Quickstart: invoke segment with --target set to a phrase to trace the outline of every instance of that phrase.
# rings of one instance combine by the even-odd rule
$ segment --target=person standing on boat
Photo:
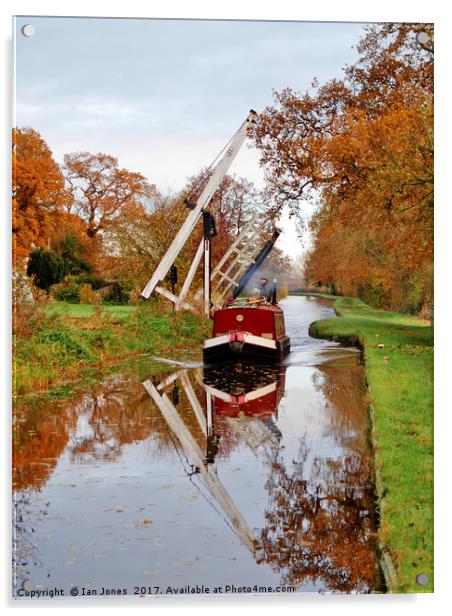
[[[266,301],[270,301],[273,291],[273,285],[269,283],[268,279],[265,277],[260,277],[259,281],[260,285],[258,291],[259,298],[260,297],[265,297]]]

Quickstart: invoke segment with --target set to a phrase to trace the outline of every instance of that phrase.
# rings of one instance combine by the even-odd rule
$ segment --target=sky
[[[189,177],[211,163],[246,117],[249,109],[262,110],[273,102],[273,92],[288,87],[300,92],[306,91],[315,77],[321,82],[342,76],[342,68],[357,59],[356,45],[364,32],[364,24],[354,23],[120,19],[37,17],[17,17],[15,23],[15,126],[30,126],[39,131],[53,152],[57,162],[62,163],[64,154],[77,151],[100,152],[118,157],[120,166],[143,174],[163,192],[181,189]],[[248,144],[243,146],[229,172],[249,178],[261,189],[264,184],[257,151]],[[281,221],[283,232],[278,241],[278,247],[294,259],[304,250],[297,237],[294,225],[285,214]],[[21,28],[26,24],[32,24],[36,31],[32,37],[24,37]],[[310,207],[301,205],[309,216]]]

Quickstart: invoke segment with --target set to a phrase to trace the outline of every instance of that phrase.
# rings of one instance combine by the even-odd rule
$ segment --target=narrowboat
[[[213,336],[203,342],[203,354],[205,363],[212,363],[229,360],[274,361],[280,361],[290,352],[290,340],[285,331],[284,315],[282,310],[278,304],[272,303],[265,298],[238,298],[226,303],[222,308],[216,311],[213,316]]]

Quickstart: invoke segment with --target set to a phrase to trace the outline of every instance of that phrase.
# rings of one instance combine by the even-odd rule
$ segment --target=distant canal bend
[[[376,539],[372,461],[367,439],[368,422],[363,369],[358,351],[308,336],[309,323],[335,315],[328,301],[305,297],[289,297],[282,301],[292,351],[281,366],[221,366],[205,369],[198,363],[165,364],[143,357],[140,376],[123,370],[88,388],[70,401],[19,407],[15,420],[14,475],[15,596],[24,596],[24,589],[63,588],[66,596],[76,586],[80,596],[102,595],[106,589],[126,590],[128,594],[164,594],[203,586],[211,593],[262,592],[267,588],[277,592],[370,592],[383,590],[375,549]]]

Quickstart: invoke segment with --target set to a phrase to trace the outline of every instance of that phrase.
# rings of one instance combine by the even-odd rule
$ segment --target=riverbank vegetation
[[[85,370],[105,367],[110,362],[122,360],[137,354],[156,354],[163,353],[169,356],[181,349],[200,349],[202,342],[210,333],[210,322],[187,312],[174,313],[164,311],[156,301],[136,306],[96,306],[41,302],[19,308],[16,312],[14,322],[14,363],[13,367],[14,389],[16,396],[48,390],[58,390],[65,384],[81,379]]]
[[[408,315],[373,309],[359,300],[351,298],[336,298],[335,309],[340,317],[312,323],[310,331],[311,335],[360,345],[364,351],[370,399],[373,409],[373,438],[375,449],[377,484],[379,495],[380,517],[380,539],[384,549],[388,550],[395,568],[396,575],[390,590],[396,592],[420,592],[433,590],[433,329],[428,322]],[[416,576],[424,572],[430,580],[424,588],[416,583]]]
[[[344,69],[344,78],[323,84],[315,82],[307,93],[296,92],[289,88],[276,92],[274,105],[266,108],[260,116],[255,132],[255,142],[268,175],[268,197],[275,217],[286,207],[296,217],[303,213],[303,203],[310,200],[317,205],[310,227],[314,241],[305,265],[304,286],[330,287],[340,295],[357,297],[376,307],[407,312],[428,314],[433,302],[433,24],[387,24],[368,26],[366,35],[357,46],[359,60]]]

